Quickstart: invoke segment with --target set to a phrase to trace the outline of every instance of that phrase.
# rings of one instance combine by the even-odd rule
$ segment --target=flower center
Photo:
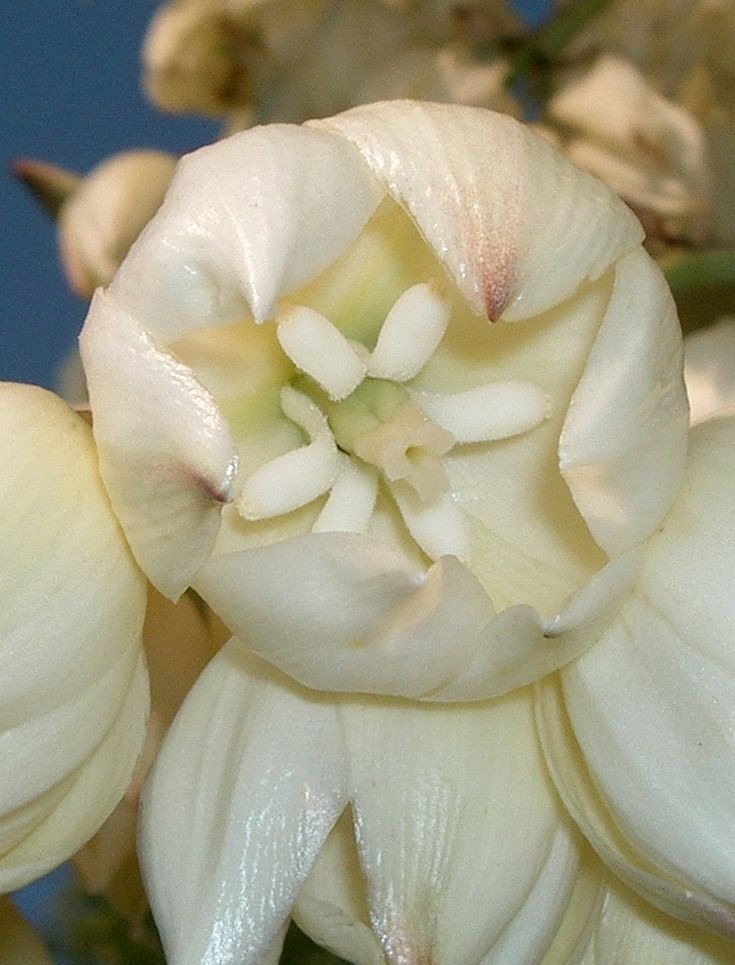
[[[539,387],[529,382],[491,382],[457,394],[446,395],[417,391],[411,383],[440,346],[449,322],[449,303],[432,282],[413,285],[399,297],[388,312],[372,351],[348,338],[324,316],[305,306],[293,306],[276,317],[276,335],[281,348],[298,372],[280,391],[281,411],[305,433],[307,443],[264,464],[245,481],[237,509],[243,517],[255,521],[291,512],[326,494],[330,494],[314,528],[366,531],[373,510],[379,481],[389,490],[416,542],[433,558],[449,552],[463,559],[469,551],[468,534],[461,509],[454,503],[444,457],[458,444],[495,441],[526,432],[545,420],[549,402]]]

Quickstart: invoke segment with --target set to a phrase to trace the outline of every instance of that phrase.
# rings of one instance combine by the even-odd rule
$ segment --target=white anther
[[[266,519],[290,512],[309,503],[329,490],[340,472],[339,454],[326,419],[309,397],[286,385],[281,392],[281,406],[285,415],[303,429],[311,439],[309,444],[281,455],[259,467],[245,482],[238,504],[238,512],[248,520]]]
[[[313,532],[341,532],[366,533],[374,508],[377,495],[377,477],[375,471],[364,464],[348,457],[342,456],[342,468],[332,488],[326,503],[312,528]]]
[[[416,542],[431,559],[436,560],[445,555],[454,555],[464,562],[469,559],[471,547],[471,536],[469,522],[467,516],[455,502],[449,492],[441,493],[429,502],[423,501],[407,482],[389,483],[389,488],[408,530]]]
[[[484,384],[463,392],[452,394],[438,394],[415,391],[410,392],[412,399],[433,421],[451,433],[459,443],[470,443],[505,439],[525,432],[537,426],[548,416],[550,404],[548,396],[536,384],[519,381],[507,381]]]
[[[414,377],[424,366],[435,352],[445,333],[449,320],[450,311],[447,301],[441,297],[436,287],[431,283],[422,283],[413,286],[405,291],[392,306],[383,324],[375,347],[368,360],[368,374],[375,378],[404,382]]]
[[[297,368],[313,378],[329,395],[333,401],[341,401],[351,394],[366,376],[366,367],[348,339],[326,318],[317,312],[305,306],[297,306],[285,311],[277,320],[277,338],[284,352]]]

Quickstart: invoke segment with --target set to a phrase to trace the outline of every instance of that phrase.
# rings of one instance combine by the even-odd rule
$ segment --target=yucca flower
[[[150,24],[143,47],[144,85],[152,101],[163,110],[229,116],[232,129],[260,121],[301,121],[311,117],[321,117],[377,98],[411,97],[480,105],[519,114],[519,103],[504,86],[510,68],[504,58],[488,64],[486,57],[477,56],[477,46],[520,32],[521,24],[502,0],[472,6],[447,2],[417,4],[379,0],[170,0],[160,6]]]
[[[148,678],[140,645],[147,584],[131,555],[98,474],[96,454],[89,426],[61,400],[38,387],[1,383],[0,388],[0,448],[3,458],[0,576],[1,611],[0,624],[0,892],[8,892],[33,880],[67,859],[90,838],[122,798],[143,745],[148,707]]]
[[[670,913],[732,934],[728,783],[734,760],[727,727],[729,677],[712,677],[731,636],[732,501],[727,484],[734,426],[725,419],[696,432],[687,471],[688,415],[676,310],[661,275],[644,251],[639,223],[613,194],[510,118],[472,109],[392,101],[305,125],[257,128],[184,158],[162,206],[106,291],[96,293],[81,339],[102,476],[139,566],[172,599],[191,584],[235,634],[194,685],[164,743],[145,792],[141,847],[149,895],[171,962],[264,962],[276,958],[288,916],[352,961],[451,962],[539,959],[555,939],[583,867],[578,835],[557,799],[534,727],[535,682],[545,755],[567,805],[606,862],[634,889]],[[667,715],[680,697],[687,709],[671,728]],[[701,702],[708,703],[711,725],[698,731]],[[697,677],[704,653],[714,668]]]

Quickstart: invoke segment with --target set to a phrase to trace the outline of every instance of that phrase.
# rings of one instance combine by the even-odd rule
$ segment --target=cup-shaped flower
[[[135,563],[111,509],[98,472],[90,428],[62,400],[36,387],[0,384],[0,442],[5,467],[2,482],[3,515],[0,524],[0,694],[0,892],[15,889],[61,863],[89,839],[121,799],[143,745],[149,688],[140,643],[145,604],[145,581]]]
[[[609,625],[633,585],[644,546],[666,515],[683,481],[688,420],[678,324],[667,286],[641,246],[641,227],[614,194],[510,118],[475,109],[392,101],[305,125],[257,128],[184,158],[160,211],[134,246],[111,287],[94,298],[81,340],[103,477],[139,564],[162,592],[174,598],[192,583],[236,635],[205,672],[182,708],[153,770],[143,820],[143,851],[154,910],[173,961],[261,961],[273,951],[297,894],[337,819],[350,804],[372,929],[365,954],[404,960],[475,961],[523,942],[533,957],[548,946],[574,881],[577,851],[541,767],[526,685],[585,652]]]

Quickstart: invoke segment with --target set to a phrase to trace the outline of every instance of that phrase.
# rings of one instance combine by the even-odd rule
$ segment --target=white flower
[[[145,744],[123,798],[114,811],[96,834],[74,857],[75,868],[86,890],[93,894],[102,894],[117,912],[136,924],[143,920],[148,904],[140,876],[136,850],[136,834],[140,792],[148,770],[181,703],[200,673],[229,637],[228,632],[200,599],[188,592],[174,605],[149,585],[142,641],[150,684],[150,709]]]
[[[507,64],[481,62],[473,52],[473,44],[492,39],[492,24],[506,32],[517,24],[503,4],[483,5],[475,12],[463,4],[462,15],[449,3],[412,5],[383,3],[378,0],[305,0],[178,0],[162,5],[150,25],[143,51],[145,87],[154,103],[167,110],[230,115],[232,126],[244,126],[255,121],[296,121],[327,115],[354,105],[381,98],[410,97],[462,102],[521,113],[517,102],[505,88]]]
[[[0,523],[0,706],[0,892],[10,891],[36,878],[65,860],[92,836],[122,797],[143,744],[148,704],[148,681],[140,644],[145,602],[145,581],[130,555],[99,478],[90,429],[61,400],[36,387],[0,384],[0,446],[5,467],[1,485],[3,513]]]
[[[691,410],[691,422],[695,424],[717,416],[732,413],[735,408],[735,317],[723,317],[710,327],[690,334],[685,341],[685,375]]]
[[[616,57],[603,55],[583,74],[568,81],[550,101],[548,107],[550,117],[571,133],[564,151],[576,164],[601,178],[648,220],[650,232],[669,238],[687,238],[702,242],[712,236],[711,171],[702,129],[688,112],[660,95],[633,66]]]
[[[138,150],[114,155],[99,165],[82,180],[60,209],[58,233],[60,252],[68,280],[75,292],[83,297],[90,297],[98,286],[109,284],[132,243],[160,205],[173,173],[176,161],[171,155],[151,150]]]
[[[688,418],[678,326],[670,294],[641,245],[641,228],[622,203],[513,120],[474,109],[393,101],[306,125],[254,129],[183,159],[165,202],[106,291],[95,296],[82,338],[102,474],[136,557],[151,580],[172,598],[192,583],[235,634],[194,686],[164,743],[145,794],[142,849],[153,909],[172,961],[261,962],[276,954],[291,907],[314,934],[325,935],[351,959],[475,961],[521,946],[538,959],[551,942],[578,875],[578,844],[552,794],[536,743],[529,683],[538,683],[547,757],[569,807],[609,863],[637,890],[674,913],[732,933],[728,784],[735,757],[716,721],[707,731],[707,751],[686,751],[698,782],[677,766],[710,685],[685,676],[704,651],[720,662],[732,620],[728,580],[733,509],[727,487],[729,422],[695,436],[690,478],[684,486]],[[643,878],[604,841],[576,796],[587,786],[555,745],[557,705],[543,695],[566,692],[575,733],[609,805],[625,815],[650,868]],[[662,760],[666,789],[651,781],[652,742],[669,733],[649,695],[669,690],[689,702]],[[358,866],[368,918],[335,906],[327,883]],[[610,705],[620,720],[612,745],[595,723]],[[722,789],[708,806],[705,777],[717,768]],[[508,399],[509,385],[529,410],[522,420]],[[682,522],[691,510],[702,524],[693,530]]]

